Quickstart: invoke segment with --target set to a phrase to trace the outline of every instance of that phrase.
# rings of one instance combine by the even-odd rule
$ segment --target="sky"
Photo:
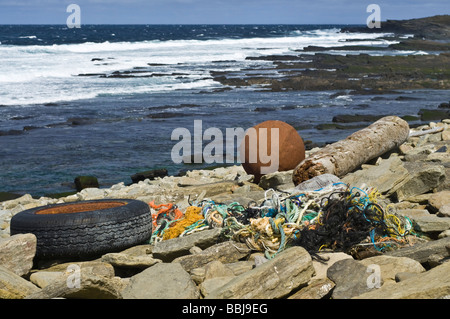
[[[77,4],[80,8],[81,24],[365,24],[367,19],[371,12],[367,13],[366,9],[369,4],[379,4],[381,11],[381,20],[393,19],[398,20],[417,18],[442,14],[450,14],[450,0],[339,0],[165,0],[0,0],[0,24],[64,24],[71,13],[66,11],[69,4]]]

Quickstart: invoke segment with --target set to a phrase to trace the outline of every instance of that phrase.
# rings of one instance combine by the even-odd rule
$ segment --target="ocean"
[[[355,130],[317,130],[317,124],[329,122],[337,114],[383,114],[416,115],[421,108],[432,108],[449,99],[449,92],[436,90],[413,90],[384,95],[382,102],[370,95],[342,95],[332,98],[335,91],[294,91],[272,92],[260,87],[225,87],[213,79],[211,72],[231,71],[258,70],[261,75],[266,72],[275,77],[280,75],[267,67],[273,62],[246,58],[267,55],[299,55],[298,49],[308,46],[368,45],[384,47],[396,42],[388,40],[375,40],[380,34],[356,33],[340,33],[341,25],[84,25],[79,29],[70,29],[63,25],[0,25],[0,192],[29,193],[36,196],[73,190],[73,179],[80,175],[95,175],[103,188],[119,182],[131,183],[130,176],[136,172],[166,167],[173,176],[183,169],[202,168],[202,164],[175,164],[171,159],[171,150],[177,142],[170,139],[175,128],[186,128],[193,132],[194,120],[202,120],[204,130],[211,126],[223,130],[235,127],[248,128],[266,120],[283,120],[294,126],[302,137],[315,143],[329,143],[346,137]],[[390,54],[428,54],[425,52],[398,51]],[[354,51],[340,51],[333,54],[359,54]],[[382,49],[369,54],[387,54]]]

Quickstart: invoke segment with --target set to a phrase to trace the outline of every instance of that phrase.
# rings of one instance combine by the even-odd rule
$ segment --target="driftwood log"
[[[299,163],[293,172],[293,181],[295,185],[312,178],[326,173],[335,175],[341,177],[351,172],[366,162],[379,156],[399,146],[407,140],[410,131],[408,123],[402,119],[396,116],[388,116],[380,119],[369,126],[354,133],[342,140],[326,146]]]

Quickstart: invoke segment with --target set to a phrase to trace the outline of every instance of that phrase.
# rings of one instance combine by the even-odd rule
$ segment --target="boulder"
[[[278,172],[270,173],[262,176],[258,185],[265,190],[273,188],[273,189],[277,189],[281,186],[283,186],[293,188],[294,186],[293,182],[292,181],[292,176],[293,170],[288,170],[290,171]]]
[[[450,276],[448,275],[450,272],[450,262],[446,262],[425,272],[416,275],[391,285],[385,285],[380,288],[360,295],[355,297],[357,299],[429,299],[448,298],[450,295]]]
[[[52,272],[58,272],[66,274],[75,266],[78,266],[80,270],[85,274],[92,274],[112,278],[114,275],[114,268],[108,263],[97,260],[91,261],[69,262],[57,264],[41,270],[41,271]]]
[[[332,299],[348,299],[362,294],[376,288],[376,285],[368,285],[369,276],[373,274],[367,270],[369,268],[355,260],[347,259],[346,259],[335,262],[327,271],[327,277],[334,282],[336,286],[332,293]],[[378,284],[382,285],[382,280],[380,279]]]
[[[445,204],[440,207],[438,212],[437,215],[437,216],[441,217],[445,217],[449,218],[450,216],[450,204]]]
[[[206,298],[209,299],[277,299],[287,296],[292,291],[306,284],[311,278],[314,273],[311,257],[305,249],[299,246],[295,246],[285,250],[272,259],[261,265],[236,277],[223,286],[210,293]]]
[[[315,279],[314,276],[310,283],[306,287],[302,288],[294,294],[288,297],[288,299],[322,299],[330,295],[330,293],[335,286],[334,282],[329,279],[325,277],[326,278]]]
[[[93,200],[104,199],[106,194],[104,189],[94,188],[85,188],[79,192],[76,196],[78,197],[78,200],[84,200],[82,201]]]
[[[27,274],[31,269],[33,265],[33,261],[36,251],[37,239],[35,235],[30,233],[26,234],[17,234],[7,238],[0,238],[0,265],[10,270],[20,276]]]
[[[395,278],[397,273],[401,272],[416,273],[421,273],[425,271],[425,268],[417,261],[413,259],[406,257],[395,257],[382,255],[367,258],[358,262],[367,267],[372,264],[380,266],[380,272],[384,285],[396,282]]]
[[[59,280],[63,280],[64,276],[64,272],[43,271],[38,271],[31,274],[29,279],[32,283],[41,288],[43,288],[54,282],[58,281]]]
[[[93,176],[77,176],[74,181],[77,191],[79,192],[84,189],[87,188],[97,188],[99,187],[99,183],[97,178]]]
[[[32,197],[29,193],[18,198],[2,202],[3,209],[6,210],[10,210],[20,205],[26,205],[35,202],[36,200],[32,198]]]
[[[184,187],[181,190],[186,194],[201,194],[204,190],[205,192],[204,196],[207,198],[213,197],[213,196],[226,193],[231,194],[233,190],[238,187],[237,181],[228,181],[226,180],[224,181],[204,184]]]
[[[216,290],[222,287],[236,277],[237,276],[225,276],[221,277],[217,277],[206,279],[198,286],[203,297],[206,297]]]
[[[168,170],[164,168],[162,169],[155,169],[137,173],[132,175],[131,179],[133,183],[138,183],[139,181],[143,181],[146,179],[153,180],[159,177],[160,178],[164,178],[162,177],[168,176]]]
[[[253,261],[247,260],[245,261],[241,261],[225,264],[226,267],[230,269],[233,273],[233,274],[237,276],[247,271],[249,271],[255,267],[255,262]]]
[[[445,231],[444,231],[438,235],[438,238],[441,239],[446,237],[450,237],[450,229]]]
[[[153,249],[152,253],[154,258],[160,259],[165,262],[170,262],[176,258],[190,254],[189,250],[195,246],[204,249],[216,244],[219,239],[221,232],[221,228],[214,228],[214,229],[198,232],[185,236],[166,240],[156,243]]]
[[[243,258],[248,256],[251,251],[245,244],[231,241],[227,241],[212,246],[195,255],[190,255],[179,257],[173,260],[173,263],[180,263],[183,268],[187,271],[204,266],[210,262],[216,260],[220,261],[223,263],[229,263],[236,262]]]
[[[217,260],[214,260],[206,265],[205,268],[205,280],[218,277],[225,277],[234,276],[234,272],[228,267],[221,262]]]
[[[0,202],[2,202],[11,200],[16,199],[20,197],[21,197],[21,195],[13,193],[7,192],[0,192]]]
[[[40,291],[40,288],[16,274],[10,270],[0,265],[0,299],[22,299],[29,295]]]
[[[205,280],[217,277],[226,277],[237,276],[245,272],[249,271],[255,267],[255,262],[248,260],[246,261],[239,261],[231,263],[223,264],[219,261],[213,261],[202,267],[192,269],[190,272],[191,276],[196,283],[199,284]],[[208,271],[208,276],[206,267],[211,267]],[[219,264],[213,265],[214,263],[219,263],[223,266],[217,265]]]
[[[441,207],[445,205],[450,205],[450,190],[445,190],[447,191],[442,191],[432,194],[429,198],[429,205],[437,211],[440,210]]]
[[[183,269],[179,263],[159,263],[151,267],[130,278],[131,280],[122,292],[123,299],[198,299],[200,294],[195,284],[188,273]]]

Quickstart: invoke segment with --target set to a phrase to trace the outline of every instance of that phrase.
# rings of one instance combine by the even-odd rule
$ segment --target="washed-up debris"
[[[298,164],[293,173],[293,182],[296,185],[313,177],[327,173],[342,177],[370,160],[375,158],[399,146],[406,141],[410,133],[409,126],[407,122],[396,116],[388,116],[380,119],[369,126],[352,134],[347,138],[326,146]]]
[[[186,236],[194,232],[214,228],[221,228],[223,237],[236,242],[244,243],[253,251],[264,252],[266,258],[270,259],[288,247],[300,245],[313,254],[325,249],[341,251],[354,255],[360,251],[369,249],[382,252],[409,245],[409,236],[416,236],[412,221],[407,217],[398,214],[389,207],[385,208],[377,201],[380,196],[376,189],[370,188],[362,189],[350,186],[342,182],[331,182],[339,179],[328,176],[319,176],[306,183],[310,185],[326,185],[321,188],[308,190],[308,186],[294,188],[291,193],[283,193],[268,189],[262,203],[250,202],[246,206],[236,202],[229,204],[218,203],[207,199],[191,204],[183,215],[175,218],[173,212],[178,209],[174,205],[166,204],[160,207],[171,207],[171,210],[165,210],[165,217],[161,218],[160,210],[153,209],[154,216],[159,216],[159,222],[151,239],[153,243],[172,238]],[[152,202],[150,207],[156,207]]]

